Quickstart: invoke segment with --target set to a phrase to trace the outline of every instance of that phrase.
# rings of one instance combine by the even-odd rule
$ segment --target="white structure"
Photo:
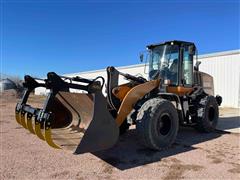
[[[4,90],[15,89],[17,88],[17,86],[15,82],[10,79],[7,78],[5,79],[0,80],[0,92],[3,92]]]
[[[202,63],[200,66],[200,70],[209,74],[213,76],[214,78],[214,85],[215,95],[219,94],[223,97],[223,101],[222,106],[231,107],[240,107],[240,50],[236,50],[234,51],[229,51],[218,53],[209,54],[200,56],[200,59]]]
[[[231,107],[240,108],[240,50],[234,50],[232,51],[227,51],[202,55],[198,56],[198,60],[202,62],[200,66],[200,71],[206,72],[214,77],[214,85],[215,95],[220,95],[223,97],[223,101],[222,106],[225,107]],[[148,68],[143,63],[138,65],[133,65],[129,66],[117,67],[119,71],[127,73],[134,75],[140,75],[147,78],[147,72]],[[69,74],[64,75],[69,77],[76,76],[92,79],[96,78],[98,76],[102,76],[106,79],[107,75],[106,73],[106,69],[99,70],[83,72]],[[38,88],[35,92],[37,94],[46,94],[46,90],[42,88]],[[124,83],[125,81],[122,77],[119,83]]]

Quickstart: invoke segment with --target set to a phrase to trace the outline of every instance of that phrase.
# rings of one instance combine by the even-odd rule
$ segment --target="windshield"
[[[160,45],[162,46],[157,46],[153,48],[150,50],[149,59],[149,78],[152,79],[158,78],[159,76],[164,80],[170,80],[170,84],[172,84],[176,85],[178,82],[178,72],[179,52],[179,46],[177,45]]]

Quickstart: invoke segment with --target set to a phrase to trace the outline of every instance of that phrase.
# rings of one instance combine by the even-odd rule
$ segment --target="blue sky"
[[[25,74],[41,77],[45,76],[47,72],[52,71],[59,73],[68,73],[99,69],[105,68],[110,65],[119,66],[135,64],[139,63],[139,52],[145,49],[145,45],[175,39],[195,42],[198,47],[199,54],[228,50],[239,49],[240,16],[240,6],[239,1],[196,1],[193,3],[189,1],[132,1],[130,4],[129,1],[89,1],[57,0],[59,1],[38,1],[22,0],[14,1],[10,0],[6,1],[1,0],[1,71],[5,74],[18,75],[22,77]]]

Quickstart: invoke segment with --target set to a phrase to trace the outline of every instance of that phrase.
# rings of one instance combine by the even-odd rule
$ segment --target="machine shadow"
[[[198,133],[195,129],[187,127],[181,127],[178,134],[177,138],[174,144],[169,148],[160,152],[151,150],[145,148],[141,145],[140,140],[135,129],[131,129],[125,134],[120,137],[118,142],[113,148],[93,153],[96,156],[104,161],[121,170],[124,170],[137,167],[142,166],[159,161],[163,158],[171,156],[177,154],[186,152],[191,151],[195,149],[193,145],[220,137],[221,135],[226,133],[223,131],[218,131],[211,133]]]
[[[223,130],[227,130],[231,129],[240,128],[240,116],[234,116],[232,117],[220,117],[219,120],[217,128]]]

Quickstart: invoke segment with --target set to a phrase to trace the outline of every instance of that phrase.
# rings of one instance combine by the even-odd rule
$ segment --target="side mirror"
[[[140,53],[139,58],[140,58],[140,62],[143,62],[144,60],[144,54],[142,53]]]
[[[195,51],[196,49],[194,45],[190,45],[188,48],[189,54],[191,55],[195,55]]]
[[[194,67],[195,72],[196,71],[199,71],[199,66],[201,63],[201,61],[197,61]]]

